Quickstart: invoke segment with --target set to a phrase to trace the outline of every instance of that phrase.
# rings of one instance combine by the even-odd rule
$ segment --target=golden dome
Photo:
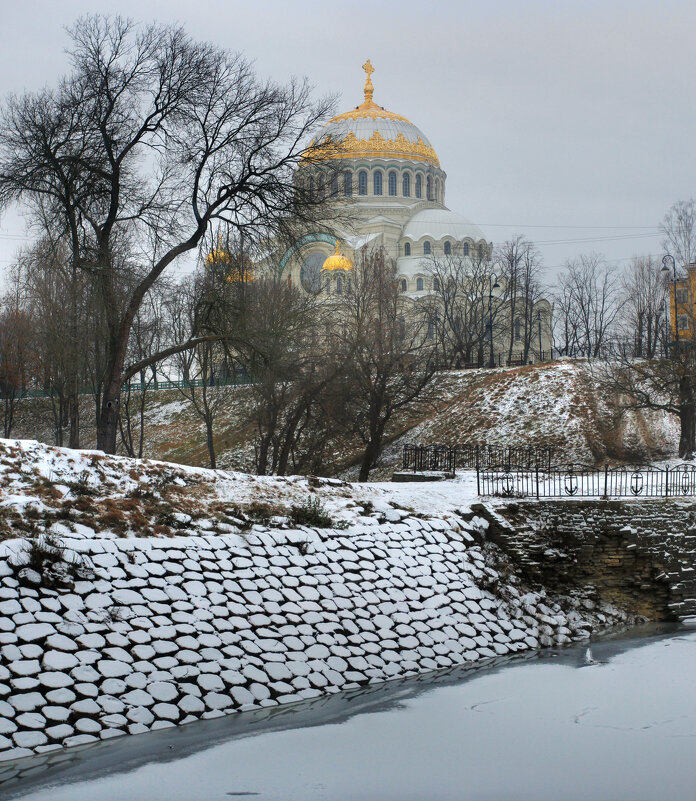
[[[217,247],[212,249],[207,255],[205,260],[206,266],[220,269],[226,273],[225,280],[231,283],[254,280],[254,266],[252,261],[245,254],[240,258],[223,246],[222,241],[222,236],[218,235]]]
[[[353,265],[347,257],[340,255],[339,248],[339,240],[336,240],[336,246],[335,253],[328,257],[323,263],[322,270],[330,271],[339,270],[349,270],[353,268]]]
[[[439,167],[439,160],[434,149],[423,133],[404,116],[391,112],[373,102],[374,88],[370,77],[374,70],[369,60],[363,66],[367,76],[364,88],[364,102],[352,110],[333,117],[325,126],[319,141],[313,141],[303,155],[303,162],[318,163],[327,160],[353,158],[392,158],[424,162]]]

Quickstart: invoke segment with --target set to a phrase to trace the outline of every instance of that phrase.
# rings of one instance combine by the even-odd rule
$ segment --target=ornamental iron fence
[[[520,467],[530,469],[538,465],[550,469],[554,451],[549,447],[520,446],[468,445],[447,446],[442,444],[422,445],[406,444],[403,451],[403,469],[411,472],[430,471],[442,471],[455,473],[456,469],[479,469],[502,465],[511,469]]]
[[[672,468],[644,465],[611,467],[607,464],[602,468],[582,464],[573,463],[552,466],[548,468],[538,465],[531,469],[527,466],[504,464],[494,465],[477,469],[477,491],[480,496],[494,496],[508,498],[575,498],[596,497],[605,498],[690,497],[696,495],[696,466],[689,464],[678,465]]]

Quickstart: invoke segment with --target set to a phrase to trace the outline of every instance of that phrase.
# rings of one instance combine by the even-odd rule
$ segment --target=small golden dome
[[[240,257],[230,252],[222,243],[222,236],[218,235],[217,247],[212,249],[208,254],[205,260],[206,266],[219,269],[226,273],[225,280],[231,283],[251,281],[254,280],[254,264],[245,254]]]
[[[328,257],[323,263],[322,270],[330,271],[339,270],[349,270],[353,268],[353,265],[347,257],[340,255],[339,248],[339,240],[336,240],[336,246],[335,253]]]

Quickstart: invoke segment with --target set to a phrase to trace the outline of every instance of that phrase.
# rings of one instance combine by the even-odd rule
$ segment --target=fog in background
[[[419,125],[433,145],[447,174],[447,206],[478,224],[493,243],[521,233],[539,244],[551,279],[567,258],[596,249],[622,265],[634,254],[662,254],[657,226],[672,202],[696,195],[693,32],[696,28],[696,5],[692,2],[542,1],[434,2],[350,0],[342,3],[269,0],[138,0],[64,0],[60,3],[0,0],[0,97],[53,84],[67,68],[65,28],[84,13],[118,13],[141,21],[178,22],[194,37],[242,52],[255,61],[259,74],[283,82],[291,75],[308,76],[319,94],[337,94],[337,111],[344,111],[362,102],[363,62],[372,59],[376,102]],[[0,217],[0,275],[8,268],[19,246],[28,243],[24,220],[14,209]],[[178,273],[191,268],[191,261],[176,265]]]

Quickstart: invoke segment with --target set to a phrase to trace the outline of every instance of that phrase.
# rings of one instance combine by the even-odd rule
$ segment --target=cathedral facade
[[[310,293],[332,295],[340,293],[360,250],[378,248],[395,262],[399,289],[414,305],[440,287],[432,264],[454,258],[461,264],[488,263],[493,247],[479,227],[446,206],[446,176],[433,146],[423,132],[407,118],[384,108],[373,100],[372,66],[369,60],[362,66],[366,73],[363,103],[331,119],[308,149],[295,179],[309,194],[336,200],[349,210],[350,224],[339,223],[306,234],[282,256],[279,263],[282,278]],[[550,350],[550,304],[544,300],[536,300],[533,318],[538,321],[537,352]]]
[[[446,177],[433,146],[420,129],[405,117],[385,109],[374,102],[371,76],[374,71],[369,61],[363,67],[367,73],[362,104],[331,119],[321,132],[322,137],[341,144],[334,154],[323,152],[313,159],[311,146],[299,179],[314,190],[350,200],[351,229],[339,235],[341,253],[350,260],[362,246],[382,247],[387,255],[396,260],[399,278],[408,293],[428,292],[429,277],[422,264],[428,257],[459,252],[464,256],[487,253],[491,248],[480,228],[446,207]],[[321,270],[327,258],[333,253],[336,237],[321,231],[304,237],[302,242],[283,258],[283,272],[307,291],[318,291],[321,283]],[[321,171],[312,169],[321,161],[332,168],[329,186],[320,187]],[[339,164],[328,164],[335,159]]]

